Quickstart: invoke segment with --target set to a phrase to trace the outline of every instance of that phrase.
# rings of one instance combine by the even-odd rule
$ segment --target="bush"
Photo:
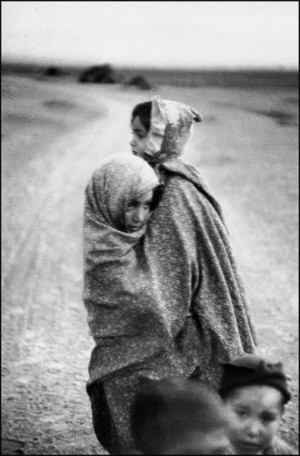
[[[79,77],[79,81],[85,83],[118,83],[122,82],[122,76],[115,72],[115,71],[110,65],[106,64],[105,65],[93,66],[84,71]]]
[[[59,68],[54,66],[50,66],[45,70],[44,75],[48,77],[58,77],[63,76],[67,74],[68,73],[64,71]]]
[[[144,76],[138,75],[131,78],[128,83],[129,85],[133,85],[139,88],[144,90],[148,90],[152,89],[152,87],[148,81],[146,80]]]

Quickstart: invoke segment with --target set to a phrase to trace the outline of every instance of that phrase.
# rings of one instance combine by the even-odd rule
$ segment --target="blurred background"
[[[1,3],[2,13],[2,62],[68,66],[93,66],[107,63],[119,69],[135,70],[141,68],[160,70],[172,70],[173,79],[178,82],[175,75],[176,70],[193,70],[202,71],[216,69],[229,70],[298,70],[298,2],[101,2],[5,2]]]

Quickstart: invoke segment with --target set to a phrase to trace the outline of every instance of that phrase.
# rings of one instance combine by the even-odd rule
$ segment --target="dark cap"
[[[255,355],[244,355],[237,358],[230,363],[223,363],[224,371],[219,392],[222,397],[231,390],[239,387],[253,385],[266,385],[271,386],[279,390],[282,394],[284,399],[284,403],[287,403],[291,398],[291,394],[288,388],[287,381],[287,377],[284,372],[282,363],[273,363],[262,357]]]

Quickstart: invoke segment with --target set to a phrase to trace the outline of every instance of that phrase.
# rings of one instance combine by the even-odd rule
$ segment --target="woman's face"
[[[133,199],[129,201],[125,210],[124,216],[125,220],[125,224],[127,232],[135,232],[139,230],[144,227],[144,226],[148,221],[151,214],[151,204],[153,197],[153,190],[151,190],[137,198]]]
[[[145,127],[141,122],[139,116],[136,116],[132,124],[132,138],[130,142],[131,149],[133,154],[143,158],[143,154],[145,150],[147,142],[147,139],[148,133]]]

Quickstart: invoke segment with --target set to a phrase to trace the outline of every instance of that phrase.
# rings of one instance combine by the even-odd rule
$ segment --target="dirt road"
[[[92,429],[90,408],[85,389],[89,356],[93,344],[88,332],[85,310],[82,303],[82,223],[84,188],[92,172],[103,157],[114,150],[120,150],[123,135],[119,128],[120,137],[115,134],[115,123],[127,129],[128,111],[123,104],[109,100],[110,117],[101,116],[95,121],[64,135],[59,134],[59,139],[33,153],[29,163],[24,163],[24,169],[11,170],[11,179],[4,175],[5,187],[3,214],[4,219],[3,254],[3,305],[2,322],[3,328],[2,375],[2,437],[6,439],[2,450],[3,454],[11,454],[10,449],[23,449],[26,454],[102,454]],[[40,148],[42,144],[36,144],[32,147]]]
[[[29,134],[24,125],[19,126],[17,139],[9,132],[3,136],[3,147],[6,151],[2,180],[3,184],[2,293],[2,454],[105,454],[96,440],[92,427],[89,401],[85,391],[88,361],[93,344],[88,332],[85,310],[82,301],[82,217],[85,186],[92,172],[105,155],[115,152],[127,151],[128,133],[128,117],[131,107],[142,98],[139,94],[123,94],[117,90],[102,91],[93,100],[93,109],[100,112],[80,125],[71,121],[68,130],[60,129],[58,123],[50,130],[32,127]],[[269,247],[263,243],[249,219],[242,219],[241,215],[225,197],[224,201],[235,245],[238,249],[252,297],[257,299],[255,308],[263,351],[278,346],[278,353],[286,358],[290,371],[294,375],[293,386],[294,397],[297,402],[296,371],[296,311],[283,314],[279,304],[261,308],[263,285],[254,286],[257,276],[266,273],[271,266],[275,272],[278,256],[269,256]],[[292,405],[287,412],[283,436],[297,445],[297,405]],[[68,89],[49,87],[49,95],[45,99],[52,110],[63,106],[60,95]],[[274,273],[270,285],[275,295],[278,276]],[[261,255],[250,261],[254,248],[261,248]],[[294,276],[290,281],[288,269],[285,285],[291,285],[294,293]],[[77,88],[73,91],[82,96],[82,89]],[[248,244],[241,242],[247,236]],[[95,94],[86,92],[91,99]]]

